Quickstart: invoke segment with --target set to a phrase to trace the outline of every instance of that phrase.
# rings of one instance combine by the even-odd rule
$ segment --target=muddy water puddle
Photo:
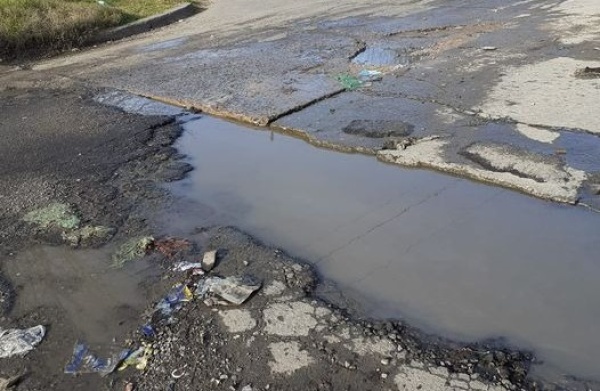
[[[144,260],[134,261],[119,269],[111,267],[111,248],[96,250],[75,250],[64,247],[39,246],[21,253],[3,263],[4,271],[16,287],[17,297],[13,313],[15,318],[32,311],[43,313],[49,308],[60,317],[59,326],[69,329],[67,334],[73,341],[63,341],[67,346],[79,339],[106,353],[110,352],[116,339],[120,341],[139,327],[141,313],[158,293],[153,291],[152,281],[158,276],[156,268]],[[51,333],[55,332],[52,328],[57,326],[53,319],[48,319]],[[66,360],[66,357],[60,357],[59,360]]]
[[[317,264],[320,273],[348,292],[355,292],[363,298],[369,315],[401,317],[429,331],[464,340],[472,340],[502,336],[517,347],[533,349],[547,363],[541,369],[598,379],[600,364],[596,359],[600,344],[597,334],[600,312],[597,301],[600,296],[600,240],[600,216],[585,209],[545,202],[510,191],[424,170],[411,170],[383,164],[368,156],[344,154],[315,148],[300,140],[266,131],[251,130],[225,121],[205,117],[184,125],[186,130],[178,144],[179,151],[188,155],[195,169],[187,179],[174,185],[174,192],[183,197],[178,212],[170,216],[168,224],[173,231],[211,224],[228,224],[238,226],[261,239]]]

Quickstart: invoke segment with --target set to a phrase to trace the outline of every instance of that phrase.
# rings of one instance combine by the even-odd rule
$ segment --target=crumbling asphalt
[[[41,323],[49,328],[44,340],[28,356],[3,359],[1,377],[22,376],[14,388],[31,390],[76,388],[121,390],[130,381],[140,389],[240,389],[249,385],[252,389],[415,389],[470,389],[492,390],[519,387],[534,389],[538,386],[527,377],[533,356],[497,344],[458,344],[424,334],[400,321],[362,320],[348,313],[343,296],[332,305],[314,294],[320,282],[314,270],[306,263],[290,257],[280,250],[266,246],[234,228],[200,227],[186,239],[195,244],[186,252],[153,252],[147,260],[166,277],[147,283],[166,293],[170,284],[189,282],[184,273],[170,271],[177,261],[196,261],[204,250],[218,250],[216,267],[209,273],[216,276],[250,276],[263,287],[241,306],[224,306],[218,301],[209,303],[199,298],[187,304],[175,315],[176,322],[156,324],[155,337],[150,341],[140,335],[138,327],[132,326],[129,333],[114,336],[111,346],[134,346],[142,342],[151,342],[153,354],[144,372],[131,369],[103,378],[96,374],[73,376],[62,373],[76,339],[77,320],[63,306],[31,303],[14,317],[10,305],[5,305],[2,327],[22,328]],[[120,243],[159,231],[153,211],[169,202],[170,197],[158,184],[181,178],[190,167],[178,161],[181,156],[170,146],[180,133],[174,116],[142,116],[123,112],[96,102],[93,98],[100,92],[73,85],[65,89],[13,89],[4,91],[2,102],[7,114],[1,130],[13,140],[4,144],[2,184],[2,269],[16,269],[22,252],[42,244],[73,248],[101,247],[107,242]],[[149,319],[155,304],[150,294],[145,312],[118,315],[114,322],[144,323]],[[21,286],[11,286],[8,279],[2,288],[12,302],[20,300]],[[64,289],[61,275],[49,273],[44,282],[56,277],[56,289]],[[29,117],[32,102],[40,107],[34,118]],[[81,269],[76,278],[88,278]]]
[[[2,266],[26,247],[38,244],[87,247],[154,233],[151,212],[168,201],[169,195],[156,184],[182,178],[189,169],[171,145],[180,131],[173,116],[138,116],[101,105],[92,99],[104,87],[120,89],[186,107],[291,132],[321,146],[372,154],[392,163],[438,169],[511,188],[543,198],[598,207],[598,171],[597,138],[597,112],[592,109],[599,79],[579,77],[586,67],[597,67],[593,41],[598,37],[596,7],[592,0],[548,1],[535,2],[490,2],[481,8],[469,1],[377,3],[369,6],[349,1],[329,10],[308,2],[295,8],[277,2],[214,4],[207,12],[168,30],[93,51],[19,68],[1,68],[0,225]],[[124,389],[124,380],[144,389],[320,389],[479,390],[546,388],[526,377],[533,357],[493,344],[462,345],[423,334],[400,321],[362,321],[344,312],[343,300],[335,306],[318,299],[313,292],[319,281],[310,267],[257,242],[233,228],[214,227],[190,236],[199,246],[223,250],[215,275],[252,274],[263,281],[263,288],[240,308],[208,307],[199,299],[183,307],[176,324],[160,328],[153,346],[155,354],[144,374],[129,371],[110,378],[65,376],[56,357],[68,357],[72,346],[61,308],[39,307],[17,319],[10,316],[10,302],[18,299],[18,289],[3,281],[3,326],[24,327],[32,323],[50,323],[47,340],[25,358],[3,362],[2,376],[28,373],[15,389]],[[81,221],[81,228],[107,227],[111,234],[96,236],[54,226],[44,230],[22,219],[28,213],[55,203],[69,206]],[[351,75],[366,67],[383,71],[383,79],[348,92],[338,81],[338,75]],[[369,50],[373,64],[352,61]],[[394,65],[376,53],[396,53]]]
[[[586,152],[591,144],[597,150],[598,117],[593,107],[599,79],[581,76],[585,70],[596,67],[598,5],[589,0],[520,2],[490,1],[483,7],[476,1],[430,1],[369,4],[368,13],[364,6],[348,0],[333,10],[314,3],[298,7],[272,2],[255,6],[217,2],[204,13],[161,35],[162,46],[147,38],[101,49],[96,56],[84,54],[35,65],[33,70],[73,78],[134,93],[298,135],[319,146],[372,154],[387,162],[435,169],[506,187],[546,199],[598,208],[595,174],[598,170],[598,155]],[[351,77],[366,69],[382,71],[382,79],[351,88],[339,82],[340,76]],[[409,136],[376,131],[391,127],[411,129]],[[253,9],[244,17],[236,11]],[[571,135],[576,135],[580,142],[572,142]]]

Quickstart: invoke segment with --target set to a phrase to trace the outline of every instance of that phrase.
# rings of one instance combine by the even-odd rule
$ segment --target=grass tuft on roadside
[[[43,54],[66,50],[80,45],[100,30],[119,25],[154,14],[162,12],[181,2],[180,0],[106,0],[102,1],[90,0],[0,0],[0,58],[8,58],[38,56]]]

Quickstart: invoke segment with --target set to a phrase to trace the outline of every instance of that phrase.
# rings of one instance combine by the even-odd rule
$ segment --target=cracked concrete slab
[[[472,145],[463,152],[477,157],[475,165],[448,161],[445,157],[445,149],[450,141],[440,138],[429,138],[419,140],[407,147],[400,146],[395,149],[379,151],[378,156],[383,161],[415,167],[430,167],[455,174],[464,175],[479,180],[517,189],[536,196],[561,202],[575,203],[578,199],[579,190],[586,177],[585,172],[565,165],[557,161],[504,145]]]
[[[367,90],[345,93],[315,104],[299,112],[284,117],[273,123],[273,127],[293,132],[307,138],[312,144],[323,145],[337,149],[374,153],[383,147],[390,138],[413,136],[422,136],[432,133],[446,132],[449,128],[448,121],[452,122],[456,127],[468,126],[472,118],[452,112],[448,113],[445,107],[432,103],[396,96],[378,96],[374,91]]]
[[[103,67],[86,75],[101,84],[137,93],[181,106],[193,107],[200,110],[260,125],[264,125],[277,118],[313,102],[340,92],[342,88],[335,78],[323,72],[324,67],[330,70],[346,66],[347,59],[359,49],[359,43],[353,39],[330,35],[315,35],[307,32],[290,35],[276,36],[270,40],[268,35],[261,40],[235,44],[223,47],[196,48],[180,47],[169,55],[151,63],[142,62],[130,65],[127,73],[116,72],[110,67]]]

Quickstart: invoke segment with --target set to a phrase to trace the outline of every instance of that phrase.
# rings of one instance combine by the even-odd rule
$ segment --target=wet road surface
[[[521,348],[532,348],[546,363],[540,371],[564,371],[570,374],[594,378],[600,371],[595,355],[600,348],[596,325],[600,319],[600,311],[594,303],[600,292],[596,282],[600,273],[598,232],[600,225],[599,215],[585,209],[542,201],[510,191],[423,170],[402,169],[378,162],[372,157],[345,154],[317,149],[300,140],[266,131],[251,130],[230,122],[204,117],[187,123],[178,147],[195,167],[189,178],[175,185],[172,189],[186,200],[179,206],[183,212],[170,216],[170,230],[183,230],[212,223],[236,225],[268,242],[284,248],[294,255],[316,262],[323,276],[336,282],[341,288],[362,298],[369,314],[376,316],[400,316],[427,330],[466,340],[503,336]]]

